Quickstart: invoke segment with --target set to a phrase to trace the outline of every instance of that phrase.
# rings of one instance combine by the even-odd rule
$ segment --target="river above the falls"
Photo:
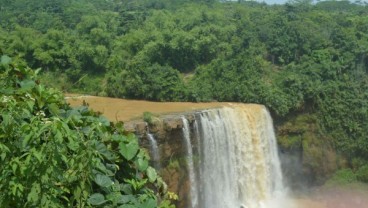
[[[101,112],[105,116],[111,121],[127,121],[135,119],[141,118],[144,112],[149,112],[155,114],[165,114],[183,112],[192,111],[201,109],[214,108],[229,105],[229,103],[223,102],[194,103],[188,102],[158,102],[135,100],[131,100],[115,98],[92,96],[87,95],[69,94],[65,94],[67,101],[70,105],[74,107],[82,105],[84,100],[93,110]]]

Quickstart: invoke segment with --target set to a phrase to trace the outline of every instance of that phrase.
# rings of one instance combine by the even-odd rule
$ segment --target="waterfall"
[[[201,163],[202,154],[201,151],[199,147],[201,146],[200,143],[201,142],[200,139],[201,135],[200,132],[200,128],[198,124],[198,121],[196,120],[194,120],[193,125],[194,132],[194,136],[196,140],[196,142],[198,149],[197,147],[197,152],[194,153],[198,155],[198,164],[202,164]],[[196,173],[198,177],[197,177],[200,182],[203,179],[199,178],[202,176],[201,171],[201,169],[200,168],[196,168]]]
[[[199,112],[196,117],[199,123],[198,128],[201,133],[200,169],[199,184],[200,190],[191,190],[192,200],[194,199],[193,194],[200,193],[198,204],[203,208],[262,208],[289,207],[278,203],[285,193],[275,137],[272,120],[266,108],[260,105],[234,105],[231,107],[226,107]],[[188,151],[188,158],[192,157],[192,153],[189,151],[190,147],[189,131],[187,121],[184,121],[184,128]],[[195,171],[190,170],[189,178],[190,177],[191,184],[196,184],[192,175]],[[190,165],[189,169],[192,169],[193,162],[189,161]]]
[[[191,208],[197,208],[198,206],[198,198],[197,200],[198,194],[197,187],[197,183],[194,166],[193,161],[193,157],[192,146],[190,138],[190,130],[188,121],[183,115],[182,119],[183,123],[183,132],[185,144],[187,152],[187,160],[189,176],[190,184],[190,194],[191,204]]]
[[[152,159],[154,168],[157,170],[159,170],[161,168],[160,161],[160,156],[158,147],[157,142],[154,137],[151,133],[147,133],[147,137],[149,141],[150,145],[150,151],[152,155]]]

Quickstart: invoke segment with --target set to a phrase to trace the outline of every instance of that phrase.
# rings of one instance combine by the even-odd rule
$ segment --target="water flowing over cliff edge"
[[[286,189],[283,184],[282,174],[278,155],[275,135],[273,129],[272,120],[268,112],[264,106],[256,105],[235,105],[231,107],[226,107],[198,112],[196,115],[196,120],[199,124],[201,157],[199,157],[199,180],[198,184],[191,184],[191,186],[197,186],[200,194],[199,207],[227,208],[238,207],[260,208],[269,207],[267,203],[272,200],[287,197]],[[276,203],[271,207],[279,207]]]
[[[179,194],[179,200],[176,204],[178,208],[224,207],[271,208],[283,207],[288,208],[304,208],[308,207],[319,208],[326,208],[329,199],[335,203],[344,197],[330,197],[329,192],[326,198],[320,194],[313,198],[306,196],[294,196],[288,199],[281,172],[273,130],[272,121],[264,106],[251,104],[217,103],[162,103],[108,98],[89,96],[72,96],[67,99],[74,106],[81,105],[83,100],[93,109],[101,112],[112,121],[123,120],[128,130],[134,132],[140,137],[141,145],[151,152],[152,165],[159,171],[168,185],[169,190]],[[154,113],[152,122],[148,124],[140,119],[145,111]],[[192,153],[189,157],[188,147],[191,147]],[[193,168],[189,167],[192,161]],[[184,138],[187,134],[189,139]]]

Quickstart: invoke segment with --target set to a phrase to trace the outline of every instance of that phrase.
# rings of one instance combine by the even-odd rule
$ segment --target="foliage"
[[[346,185],[355,182],[357,182],[357,178],[353,171],[350,169],[344,169],[337,171],[326,183],[326,185]]]
[[[138,65],[130,70],[121,72],[118,75],[114,74],[108,78],[107,82],[111,83],[107,88],[107,93],[116,96],[121,97],[138,98],[145,97],[150,100],[161,101],[167,100],[174,101],[182,100],[185,96],[185,92],[182,86],[183,84],[179,74],[177,71],[168,66],[162,66],[155,64],[151,66]],[[122,91],[117,90],[114,86],[122,86]]]
[[[143,112],[143,120],[149,124],[152,124],[153,122],[153,114],[150,112]]]
[[[351,169],[342,169],[337,171],[326,183],[327,186],[336,185],[346,185],[358,182],[368,183],[368,165],[363,165],[356,171],[355,172]]]
[[[318,144],[325,144],[327,138],[338,153],[346,156],[351,166],[354,158],[368,159],[368,129],[365,125],[368,121],[368,7],[362,3],[345,1],[322,1],[312,5],[310,1],[291,1],[284,5],[267,5],[263,3],[242,1],[142,0],[113,1],[97,0],[51,0],[18,0],[14,1],[0,0],[0,55],[12,56],[20,64],[45,69],[42,75],[49,85],[58,84],[64,91],[76,91],[125,98],[144,99],[158,101],[227,101],[261,103],[267,106],[276,117],[286,119],[291,115],[309,113],[315,116],[315,124],[319,130],[312,133]],[[300,144],[298,137],[293,137],[294,144],[282,141],[291,146]]]
[[[363,182],[368,183],[368,165],[365,165],[361,167],[357,170],[356,175],[358,180]]]
[[[152,167],[148,166],[148,155],[144,150],[139,148],[137,138],[123,129],[122,123],[111,123],[103,117],[84,106],[79,108],[73,109],[67,105],[62,94],[58,90],[49,89],[39,83],[36,75],[39,71],[20,66],[10,62],[8,57],[2,55],[0,69],[0,196],[0,207],[142,207],[146,208],[159,206],[164,207],[171,207],[165,184]]]

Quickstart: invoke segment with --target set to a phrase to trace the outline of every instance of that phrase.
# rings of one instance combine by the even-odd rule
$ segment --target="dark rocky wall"
[[[140,145],[150,151],[150,144],[147,138],[147,133],[153,134],[158,144],[160,157],[160,161],[151,161],[151,165],[154,166],[154,163],[159,163],[161,168],[158,171],[168,186],[169,191],[176,193],[179,197],[179,199],[175,205],[179,208],[189,207],[190,198],[190,184],[188,176],[187,159],[187,153],[183,137],[183,124],[181,115],[177,114],[178,115],[170,115],[152,118],[152,121],[149,125],[147,122],[139,121],[135,121],[125,124],[125,128],[130,131],[135,132],[138,136],[140,140]],[[194,134],[193,127],[194,117],[194,113],[195,112],[183,115],[188,119],[190,125],[191,133]],[[193,139],[192,144],[194,147],[198,146]],[[192,135],[191,138],[195,138]]]

